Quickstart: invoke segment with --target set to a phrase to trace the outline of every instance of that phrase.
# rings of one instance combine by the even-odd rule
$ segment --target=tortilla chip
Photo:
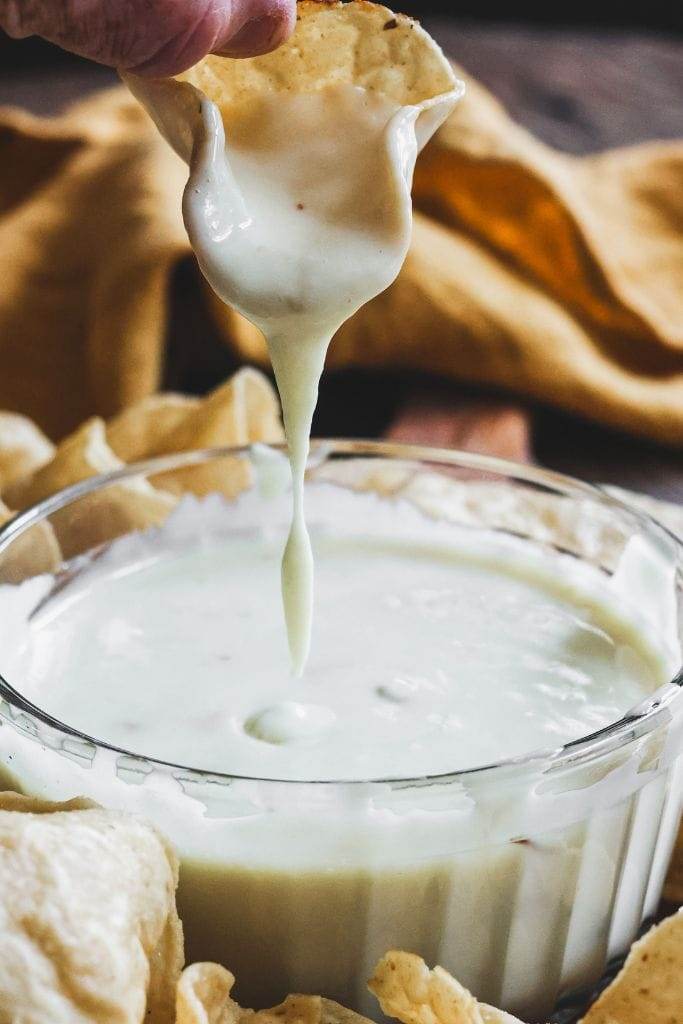
[[[153,487],[147,480],[139,478],[108,487],[85,497],[52,514],[50,520],[65,558],[70,558],[123,534],[162,523],[175,505],[175,498]],[[25,480],[20,481],[8,490],[8,498],[13,507],[21,509],[47,498],[64,488],[98,474],[120,469],[123,465],[106,443],[104,422],[98,418],[91,418],[59,445],[51,461]]]
[[[404,1024],[520,1024],[515,1017],[480,1003],[443,968],[437,966],[431,971],[418,955],[397,951],[389,951],[378,963],[368,987],[378,999],[382,1010],[386,1015],[397,1019]]]
[[[176,79],[189,83],[216,102],[223,115],[250,101],[253,95],[262,96],[282,92],[301,93],[315,91],[337,84],[353,84],[383,95],[402,106],[423,103],[461,89],[451,66],[438,45],[412,18],[396,14],[384,6],[366,2],[335,3],[305,0],[297,4],[297,24],[291,38],[271,53],[246,60],[230,60],[210,55]]]
[[[113,452],[124,462],[129,463],[144,460],[161,453],[159,447],[163,441],[185,418],[189,410],[196,409],[200,404],[200,398],[173,393],[159,393],[147,397],[129,407],[106,423],[106,440]]]
[[[162,134],[185,161],[189,163],[195,139],[203,133],[197,98],[203,93],[216,103],[228,124],[231,112],[255,97],[281,92],[305,93],[337,84],[353,84],[381,94],[401,105],[421,105],[423,109],[418,122],[417,134],[421,144],[432,134],[463,90],[442,50],[416,22],[381,5],[355,0],[348,3],[305,0],[297,4],[297,23],[292,37],[270,54],[237,60],[210,55],[174,79],[160,80],[140,79],[128,74],[121,76],[136,97],[147,109]]]
[[[243,368],[203,399],[171,394],[156,395],[144,400],[119,415],[107,424],[107,441],[118,456],[127,461],[213,447],[243,446],[258,442],[281,443],[284,439],[277,396],[266,376],[252,368]],[[166,491],[178,494],[188,490],[200,496],[217,490],[232,497],[252,482],[248,460],[227,458],[157,476],[152,482]]]
[[[212,963],[196,963],[185,969],[178,983],[176,997],[176,1024],[238,1024],[245,1012],[229,996],[235,982],[234,976],[222,966]]]
[[[41,501],[62,489],[97,474],[111,471],[121,468],[123,464],[113,453],[106,443],[104,432],[104,422],[95,417],[86,421],[71,435],[61,442],[50,461],[26,478],[18,481],[5,491],[5,500],[15,509],[22,509]]]
[[[683,1024],[683,908],[650,930],[642,939],[633,945],[621,972],[596,1001],[583,1019],[582,1024]]]
[[[250,94],[270,94],[280,92],[309,92],[340,83],[351,83],[382,94],[401,105],[414,104],[453,90],[457,82],[452,67],[440,48],[416,21],[378,4],[363,2],[338,3],[304,0],[297,4],[297,24],[291,38],[273,52],[246,60],[230,61],[211,55],[177,78],[193,84],[223,107],[234,107],[248,100]]]
[[[255,1013],[252,1019],[253,1024],[357,1024],[371,1024],[367,1019],[333,1001],[320,996],[302,995],[290,995],[278,1006]]]
[[[172,1020],[175,992],[182,965],[182,929],[174,906],[179,864],[171,849],[152,827],[127,814],[105,811],[82,799],[57,805],[6,793],[0,795],[0,1020],[25,1024],[141,1024],[168,1024]]]
[[[241,1008],[230,996],[235,981],[234,976],[222,966],[212,963],[197,963],[185,969],[178,984],[176,1006],[176,1024],[372,1024],[367,1019],[333,1001],[318,996],[300,995],[290,995],[279,1006],[259,1011]]]
[[[250,368],[244,368],[212,392],[195,407],[187,410],[185,415],[166,436],[157,438],[155,454],[160,454],[228,446],[243,446],[258,442],[279,443],[284,440],[279,403],[273,387],[263,374]],[[188,490],[200,495],[218,491],[231,497],[250,485],[252,480],[251,467],[247,459],[228,457],[154,477],[154,484],[176,495]]]
[[[54,452],[54,445],[28,417],[12,412],[0,412],[0,495],[6,488],[19,479],[28,475],[50,460]]]
[[[245,367],[204,399],[172,394],[151,396],[121,413],[106,425],[97,417],[88,420],[29,475],[15,474],[5,493],[10,508],[22,510],[77,482],[122,468],[128,462],[195,449],[246,445],[256,442],[279,443],[284,439],[277,397],[268,379],[261,372]],[[201,495],[217,490],[232,497],[251,484],[251,468],[247,459],[230,457],[162,475],[150,481],[140,477],[100,490],[52,514],[36,551],[35,564],[52,571],[61,560],[56,540],[50,538],[53,529],[66,559],[124,534],[163,523],[176,502],[174,495],[189,490]],[[28,551],[22,540],[22,559],[12,571],[17,579],[33,574],[32,567],[20,568]],[[22,428],[26,437],[34,436],[30,421],[26,420]],[[7,555],[16,558],[18,545]],[[0,574],[5,568],[0,556]],[[38,441],[33,450],[37,459]],[[34,527],[31,537],[39,537]]]
[[[321,1024],[370,1024],[368,1019],[330,999],[321,998]]]
[[[0,552],[0,585],[9,584],[16,584],[36,575],[55,572],[62,564],[62,554],[50,522],[41,522],[35,524],[15,540],[12,541],[4,551]],[[0,501],[0,527],[15,515]]]

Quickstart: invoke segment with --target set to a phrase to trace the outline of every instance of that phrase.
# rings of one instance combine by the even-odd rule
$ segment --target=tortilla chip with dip
[[[381,94],[401,105],[419,104],[424,108],[417,126],[418,139],[430,136],[433,125],[440,122],[437,110],[446,97],[450,107],[453,93],[462,89],[440,47],[417,22],[377,4],[352,0],[348,3],[303,0],[297,4],[297,22],[293,35],[272,53],[238,60],[210,55],[177,77],[163,80],[142,79],[128,73],[121,76],[138,100],[144,105],[164,137],[188,164],[196,141],[204,132],[198,104],[202,96],[207,96],[219,107],[225,123],[230,125],[231,113],[257,96],[318,91],[334,84],[352,84]]]

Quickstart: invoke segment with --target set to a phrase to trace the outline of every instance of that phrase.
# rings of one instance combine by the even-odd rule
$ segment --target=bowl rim
[[[538,749],[519,756],[454,771],[414,776],[382,777],[364,779],[296,780],[218,772],[141,754],[93,737],[48,714],[17,691],[0,671],[0,706],[4,701],[10,707],[10,724],[35,739],[35,733],[19,722],[19,716],[28,715],[43,726],[62,735],[62,741],[78,741],[126,759],[126,766],[138,765],[170,772],[186,781],[267,784],[290,787],[414,786],[500,780],[503,776],[556,773],[602,759],[672,720],[674,702],[683,713],[683,664],[673,678],[629,710],[618,721],[555,748]],[[467,451],[378,440],[320,438],[310,441],[309,468],[317,468],[328,456],[365,456],[430,465],[437,464],[490,473],[560,494],[584,496],[613,511],[627,513],[646,529],[667,540],[677,555],[677,564],[683,568],[683,540],[644,510],[598,486],[555,471]],[[60,509],[92,493],[133,477],[150,476],[224,457],[252,457],[255,449],[265,448],[286,453],[287,444],[258,444],[212,447],[165,455],[128,464],[107,473],[95,475],[68,487],[18,513],[0,527],[0,556],[21,535]]]

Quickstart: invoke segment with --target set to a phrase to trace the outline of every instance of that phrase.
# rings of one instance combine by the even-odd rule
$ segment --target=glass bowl
[[[564,746],[446,775],[344,782],[297,782],[232,776],[204,770],[201,764],[178,765],[114,746],[57,720],[33,703],[14,664],[32,617],[117,542],[122,571],[140,555],[134,536],[145,530],[155,544],[169,515],[186,525],[174,531],[174,544],[188,549],[203,542],[194,519],[181,510],[209,501],[227,529],[244,530],[243,497],[250,494],[249,528],[286,534],[289,478],[282,452],[264,447],[199,451],[169,456],[84,481],[19,514],[0,531],[0,776],[3,786],[58,801],[83,794],[107,806],[143,813],[168,835],[182,858],[178,905],[185,926],[187,960],[208,959],[224,962],[237,976],[236,996],[247,1006],[272,1005],[290,991],[323,993],[374,1017],[379,1013],[365,986],[377,959],[391,948],[405,948],[445,967],[481,999],[531,1020],[547,1019],[559,999],[568,1005],[598,981],[608,961],[622,953],[657,907],[681,812],[683,706],[680,652],[683,564],[681,543],[648,516],[593,487],[553,473],[464,453],[373,442],[319,441],[312,445],[306,485],[309,502],[323,488],[338,496],[370,491],[385,519],[407,505],[447,528],[520,542],[528,552],[556,553],[562,572],[583,567],[627,582],[623,606],[668,646],[672,679],[613,725]],[[338,528],[334,499],[317,517],[330,532]]]

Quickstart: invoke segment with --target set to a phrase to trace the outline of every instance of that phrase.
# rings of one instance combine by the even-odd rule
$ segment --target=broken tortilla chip
[[[231,998],[230,994],[236,979],[226,968],[214,963],[196,963],[184,970],[178,983],[176,997],[176,1024],[238,1024],[244,1012]]]
[[[367,1019],[333,1001],[318,996],[302,995],[290,995],[278,1006],[258,1011],[242,1008],[230,997],[235,981],[234,976],[226,968],[214,963],[197,963],[185,969],[178,984],[176,1004],[176,1024],[372,1024]]]
[[[259,1011],[254,1014],[254,1024],[371,1024],[367,1019],[331,1000],[318,996],[294,994],[289,996],[280,1004],[272,1008]]]
[[[103,810],[82,799],[58,805],[5,792],[0,798],[0,1021],[7,1024],[141,1024],[168,1024],[172,1021],[176,987],[182,965],[182,931],[174,904],[179,865],[173,851],[152,827],[129,815]]]
[[[379,962],[367,986],[377,998],[384,1013],[406,1024],[521,1024],[517,1019],[504,1012],[480,1003],[444,969],[437,966],[431,971],[419,956],[407,952],[390,951]]]
[[[176,502],[174,497],[155,488],[146,479],[138,478],[112,485],[97,491],[53,513],[49,518],[65,558],[83,553],[100,544],[127,533],[163,523]],[[125,465],[112,451],[106,442],[104,422],[98,418],[91,418],[58,446],[51,460],[26,479],[18,482],[8,489],[7,496],[12,507],[21,509],[43,500],[64,488],[101,473],[107,473],[121,468]]]
[[[54,446],[32,420],[18,413],[2,411],[0,415],[0,495],[6,488],[19,479],[28,475],[50,460],[54,452]]]
[[[107,426],[107,441],[120,458],[129,461],[206,448],[245,446],[254,443],[281,443],[284,439],[278,398],[269,380],[259,371],[247,367],[242,369],[208,395],[201,399],[172,394],[160,394],[143,400],[113,419]],[[251,483],[250,465],[245,459],[227,458],[158,475],[153,480],[154,484],[171,493],[179,494],[188,491],[201,495],[216,491],[233,497]]]
[[[151,396],[132,406],[109,422],[106,427],[107,442],[118,457],[128,462],[179,452],[213,447],[242,446],[255,442],[278,443],[284,440],[278,397],[268,378],[258,370],[244,367],[202,399],[170,393]]]
[[[172,394],[161,394],[145,399],[107,423],[107,441],[118,456],[127,461],[151,458],[181,452],[220,447],[240,447],[255,443],[281,443],[284,439],[278,398],[268,379],[259,371],[246,367],[202,399]],[[247,459],[226,456],[226,458],[157,475],[151,481],[159,488],[178,495],[188,491],[201,495],[218,491],[231,498],[251,484],[251,468]]]
[[[43,521],[33,525],[9,544],[0,554],[0,584],[16,584],[42,573],[51,573],[57,571],[62,561],[61,551],[50,522]],[[0,527],[13,518],[14,513],[0,501]]]
[[[157,454],[230,446],[239,447],[255,443],[281,443],[284,438],[277,397],[272,386],[265,376],[258,371],[245,368],[211,393],[196,407],[187,411],[185,416],[160,443]],[[154,484],[176,495],[188,491],[201,495],[217,491],[232,498],[252,483],[251,465],[248,460],[237,457],[226,457],[154,477]]]
[[[117,458],[106,443],[103,420],[95,417],[86,421],[71,435],[61,442],[50,461],[26,478],[20,480],[4,492],[5,500],[15,509],[22,509],[41,501],[60,490],[100,473],[105,473],[122,468],[123,462]]]
[[[130,406],[106,423],[106,440],[115,455],[124,462],[128,463],[145,460],[161,453],[165,438],[186,418],[188,412],[197,408],[201,403],[201,399],[191,396],[166,392],[151,395]]]
[[[582,1024],[683,1024],[683,907],[678,912],[650,930],[645,936],[633,945],[621,972],[596,1001],[582,1020]]]
[[[0,413],[0,440],[2,444],[2,422],[22,420],[14,434],[22,438],[27,454],[33,437],[32,456],[25,455],[23,465],[36,467],[24,474],[13,471],[4,495],[8,505],[0,507],[0,524],[11,516],[10,509],[22,510],[84,479],[123,468],[127,463],[204,448],[245,446],[255,442],[280,443],[284,438],[277,396],[265,374],[245,367],[203,399],[175,394],[154,395],[129,408],[106,424],[98,417],[89,419],[54,450],[28,419]],[[176,496],[186,491],[201,495],[216,491],[232,497],[252,483],[251,465],[247,459],[228,456],[147,479],[138,477],[99,490],[53,513],[40,534],[37,526],[30,531],[31,540],[36,543],[35,558],[27,559],[30,545],[18,540],[0,561],[0,581],[16,581],[39,571],[55,571],[63,557],[67,559],[129,532],[162,524],[177,502]],[[5,571],[10,557],[14,560],[12,571]],[[3,462],[0,446],[0,481]]]

